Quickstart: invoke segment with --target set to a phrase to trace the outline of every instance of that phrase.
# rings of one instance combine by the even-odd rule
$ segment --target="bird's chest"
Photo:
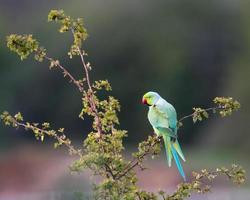
[[[166,116],[161,112],[160,112],[154,107],[150,107],[148,114],[148,118],[151,125],[155,127],[160,126],[164,127],[168,127],[167,116]]]

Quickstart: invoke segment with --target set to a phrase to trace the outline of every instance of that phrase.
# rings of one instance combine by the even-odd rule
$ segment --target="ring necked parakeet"
[[[168,164],[170,168],[172,159],[173,157],[180,173],[184,180],[185,181],[186,181],[185,174],[182,167],[181,163],[179,159],[179,155],[181,157],[184,162],[185,158],[183,154],[177,139],[177,114],[175,108],[158,94],[159,93],[153,92],[148,92],[143,96],[142,101],[142,103],[148,105],[149,107],[148,115],[148,119],[153,128],[156,135],[162,137],[164,141],[164,144],[167,156]]]

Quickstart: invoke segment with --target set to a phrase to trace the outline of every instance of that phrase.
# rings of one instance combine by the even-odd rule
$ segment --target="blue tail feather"
[[[174,159],[176,163],[176,165],[178,169],[178,170],[183,178],[184,180],[185,181],[186,181],[186,177],[181,164],[177,153],[173,145],[174,144],[171,144],[171,148]]]

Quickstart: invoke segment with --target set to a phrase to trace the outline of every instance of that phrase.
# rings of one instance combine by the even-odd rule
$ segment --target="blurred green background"
[[[161,0],[155,1],[143,0],[76,0],[68,1],[0,0],[0,111],[8,110],[13,113],[22,112],[26,120],[38,122],[50,121],[54,127],[65,127],[76,143],[80,143],[80,139],[86,136],[89,130],[89,124],[77,118],[81,108],[81,97],[75,88],[70,84],[55,70],[49,71],[46,63],[36,63],[32,58],[22,61],[6,47],[6,35],[13,33],[32,33],[48,51],[50,55],[61,60],[76,77],[81,77],[82,71],[79,59],[70,60],[67,55],[72,39],[69,34],[59,34],[55,24],[47,23],[47,15],[50,9],[63,9],[70,15],[84,18],[89,37],[84,46],[89,55],[87,59],[92,63],[93,67],[91,74],[92,79],[108,79],[113,87],[112,94],[120,100],[123,109],[119,115],[122,128],[128,130],[127,147],[135,148],[136,143],[146,138],[148,134],[152,134],[152,130],[146,118],[147,108],[140,104],[141,96],[148,90],[158,91],[166,99],[175,106],[179,117],[190,114],[195,106],[211,106],[212,99],[216,96],[231,96],[240,101],[242,108],[230,118],[221,119],[215,116],[208,120],[198,124],[193,125],[191,119],[185,121],[184,126],[179,133],[180,141],[183,145],[189,161],[186,165],[192,170],[192,167],[212,166],[216,164],[223,165],[233,162],[240,162],[244,167],[249,168],[250,135],[249,131],[250,127],[249,118],[250,85],[249,81],[250,71],[250,2],[242,0],[212,0],[208,1],[192,0]],[[0,125],[0,150],[2,155],[22,149],[31,144],[39,145],[31,134],[26,134],[21,130],[16,131]]]

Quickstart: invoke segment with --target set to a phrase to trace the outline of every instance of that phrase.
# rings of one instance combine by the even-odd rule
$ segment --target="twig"
[[[20,126],[26,129],[29,129],[33,131],[36,130],[40,132],[40,133],[44,133],[49,136],[52,137],[54,137],[59,143],[63,144],[68,148],[71,153],[80,156],[78,157],[82,157],[82,152],[81,154],[80,150],[75,149],[73,145],[70,144],[70,142],[67,142],[64,137],[64,139],[57,135],[56,132],[54,132],[47,130],[42,129],[35,126],[25,124],[17,121],[16,119],[12,118],[13,122],[18,126],[16,127]]]
[[[218,107],[212,107],[205,109],[204,110],[204,111],[208,111],[222,109],[222,107],[220,106],[216,106]],[[188,117],[193,117],[195,113],[194,111],[193,113],[185,116],[181,118],[178,122],[180,122],[184,120],[185,119],[190,118]]]
[[[135,157],[133,160],[129,162],[127,166],[125,167],[125,171],[121,174],[119,174],[121,175],[117,174],[118,175],[120,176],[116,176],[116,179],[119,179],[126,175],[128,173],[134,168],[138,165],[139,165],[140,162],[139,159],[135,159]],[[148,154],[146,154],[142,156],[142,158],[146,156]],[[135,162],[134,163],[134,164],[131,163]]]
[[[140,195],[139,192],[136,192],[136,194],[139,200],[143,200],[142,199]]]
[[[97,130],[100,135],[102,134],[102,126],[100,118],[98,114],[98,113],[95,102],[93,96],[94,93],[92,88],[89,76],[88,66],[86,65],[82,51],[79,46],[77,46],[77,50],[80,56],[83,67],[85,72],[86,80],[88,87],[88,88],[90,92],[90,96],[87,92],[87,97],[89,101],[91,108],[94,114],[95,119],[97,124]],[[75,30],[71,29],[72,34],[74,35],[74,31]]]
[[[102,127],[100,119],[98,113],[95,102],[93,96],[93,90],[91,86],[90,80],[88,72],[88,69],[84,60],[84,57],[79,47],[78,46],[78,51],[80,55],[83,67],[84,67],[85,71],[86,79],[90,93],[90,94],[91,95],[87,94],[87,99],[88,97],[91,108],[94,113],[96,122],[97,122],[97,129],[99,134],[101,135],[102,133]]]
[[[68,76],[70,78],[70,82],[74,83],[77,87],[80,92],[83,92],[84,90],[84,88],[81,82],[77,81],[65,67],[63,67],[58,61],[57,65],[63,72],[64,76]],[[46,59],[51,62],[55,62],[56,61],[52,58],[47,56],[45,56]]]
[[[113,179],[116,179],[116,175],[114,174],[112,170],[108,164],[105,164],[105,170],[111,175]]]
[[[143,153],[143,154],[138,157],[134,158],[133,160],[128,163],[124,170],[122,174],[116,174],[116,179],[119,179],[124,176],[128,173],[134,168],[140,164],[142,159],[151,153],[149,148],[148,150]],[[158,143],[156,142],[152,144],[151,147],[153,147]],[[162,140],[158,140],[159,143]]]

